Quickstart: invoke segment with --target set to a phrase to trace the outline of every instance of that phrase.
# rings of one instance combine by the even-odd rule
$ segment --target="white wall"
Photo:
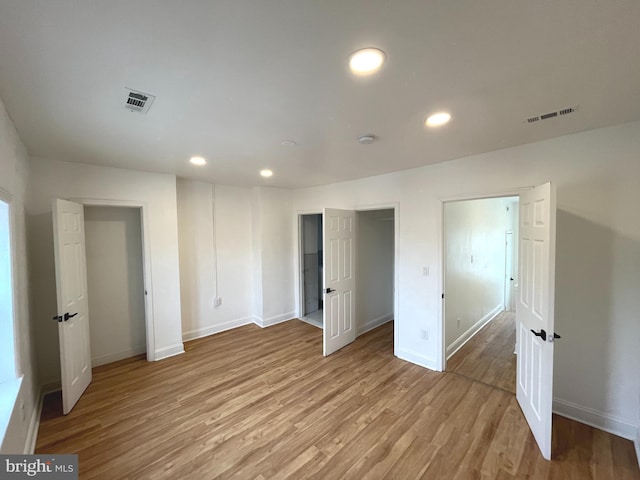
[[[31,258],[31,292],[34,298],[33,314],[41,382],[46,385],[60,379],[59,352],[56,323],[50,320],[57,310],[52,233],[52,221],[51,204],[53,198],[78,199],[98,199],[106,202],[120,200],[145,204],[144,230],[149,234],[143,241],[148,245],[150,256],[151,285],[147,285],[147,306],[154,320],[154,352],[157,359],[183,352],[181,325],[176,194],[176,181],[173,175],[156,174],[43,159],[31,158],[30,192],[27,204],[30,242],[29,250]]]
[[[145,306],[144,293],[142,236],[140,209],[119,207],[85,207],[84,211],[90,329],[92,366],[98,366],[146,352]]]
[[[393,319],[394,255],[395,255],[394,242],[395,229],[394,224],[394,209],[363,211],[357,212],[357,246],[356,273],[357,277],[356,294],[356,327],[359,334],[369,330]]]
[[[24,203],[28,179],[28,160],[27,153],[0,99],[0,188],[11,197],[11,212],[13,225],[14,277],[14,308],[17,366],[18,374],[23,375],[23,379],[14,410],[9,422],[5,436],[0,447],[1,453],[31,453],[34,446],[39,410],[39,398],[35,354],[30,316],[28,288],[28,266]]]
[[[258,308],[254,311],[255,320],[258,325],[267,326],[295,317],[294,282],[294,246],[292,231],[297,231],[297,221],[294,217],[292,207],[292,191],[262,187],[253,188],[253,216],[254,262],[256,266],[254,273],[257,284],[253,294],[257,297],[253,304]]]
[[[517,188],[540,184],[550,180],[558,185],[556,292],[556,330],[564,337],[555,344],[555,383],[556,409],[562,401],[583,419],[591,412],[595,422],[631,437],[639,422],[638,409],[640,351],[637,347],[640,336],[640,294],[640,226],[637,209],[640,204],[640,121],[581,133],[411,170],[332,185],[294,191],[294,211],[317,211],[323,207],[356,208],[369,205],[398,203],[399,250],[399,293],[397,354],[402,358],[436,369],[441,367],[441,221],[442,199],[464,196],[503,194]],[[428,276],[422,276],[423,265],[431,268]],[[427,330],[427,340],[421,334],[421,330]]]
[[[183,339],[189,340],[252,322],[253,283],[252,274],[252,209],[250,189],[216,185],[178,178],[177,184],[178,219],[180,252],[180,275]],[[217,295],[222,301],[221,305],[215,308],[214,301]]]
[[[505,232],[511,229],[510,212],[506,209],[512,200],[503,198],[490,198],[461,201],[445,202],[443,214],[445,255],[445,344],[448,358],[504,308],[505,270],[506,265],[505,248]]]

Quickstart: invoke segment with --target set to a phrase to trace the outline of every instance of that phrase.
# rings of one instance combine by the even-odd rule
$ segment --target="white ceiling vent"
[[[125,90],[127,94],[125,101],[125,108],[133,112],[137,112],[139,113],[146,114],[148,111],[155,98],[153,95],[139,91],[130,89],[125,87]]]
[[[539,121],[566,115],[570,114],[577,111],[578,106],[572,106],[574,107],[569,107],[561,109],[557,111],[554,111],[530,117],[526,119],[526,123],[534,123]]]

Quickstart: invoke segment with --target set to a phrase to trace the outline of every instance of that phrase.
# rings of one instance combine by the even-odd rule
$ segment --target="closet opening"
[[[98,366],[146,353],[147,349],[143,242],[141,208],[131,207],[97,206],[84,205],[84,215],[87,273],[87,288],[89,311],[89,324],[92,368]]]

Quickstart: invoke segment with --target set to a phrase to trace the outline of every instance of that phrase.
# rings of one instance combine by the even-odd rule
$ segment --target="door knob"
[[[78,313],[70,314],[69,313],[65,313],[64,316],[64,321],[68,321],[71,317],[72,318],[79,314]]]
[[[547,337],[547,334],[545,330],[543,329],[542,328],[540,332],[537,332],[532,329],[530,331],[536,336],[541,337],[543,341],[546,341]]]
[[[327,288],[325,289],[325,293],[331,293],[336,291],[335,289]]]
[[[543,329],[542,328],[540,332],[535,332],[532,328],[531,331],[535,336],[541,337],[543,341],[547,341],[547,334],[545,330]],[[558,339],[562,338],[561,336],[556,333],[553,333],[553,335],[549,337],[549,342],[553,342],[554,339]]]
[[[52,319],[58,321],[58,322],[62,322],[63,321],[63,317],[61,315],[57,315],[53,317],[52,318]]]

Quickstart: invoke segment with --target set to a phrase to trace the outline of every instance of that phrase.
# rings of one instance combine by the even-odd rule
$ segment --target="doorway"
[[[396,280],[396,239],[398,234],[396,219],[397,206],[364,208],[351,212],[355,215],[352,220],[354,237],[348,240],[350,254],[343,257],[344,252],[336,247],[333,258],[329,256],[330,249],[325,246],[325,227],[332,231],[344,220],[328,222],[334,226],[323,224],[323,214],[317,213],[298,214],[299,282],[298,308],[300,320],[322,329],[327,321],[329,301],[337,302],[334,289],[325,294],[328,271],[325,262],[333,259],[331,266],[341,265],[346,261],[350,266],[347,275],[355,280],[353,291],[338,309],[333,308],[332,312],[340,311],[339,318],[346,316],[347,306],[353,321],[347,321],[342,327],[352,335],[345,345],[361,335],[385,324],[390,323],[386,328],[391,332],[391,339],[388,343],[395,352],[395,340],[397,336],[397,325],[394,321],[397,301],[395,288]],[[341,320],[334,321],[331,331],[335,331]],[[324,209],[335,216],[339,212],[334,209]],[[333,243],[344,246],[344,239]],[[332,282],[341,275],[333,275]],[[329,240],[329,246],[334,244]]]
[[[511,240],[518,227],[518,197],[513,196],[444,202],[443,214],[444,280],[445,293],[444,314],[445,370],[453,372],[516,394],[516,363],[515,350],[516,335],[515,310],[513,306],[514,292],[517,288],[517,245]]]
[[[395,209],[378,209],[376,210],[357,210],[357,249],[356,272],[357,278],[356,301],[357,335],[362,334],[394,320],[395,262]]]
[[[85,237],[87,269],[87,289],[89,304],[89,321],[91,356],[92,367],[102,365],[141,354],[146,352],[145,299],[141,208],[132,207],[92,206],[84,205]]]
[[[301,320],[323,329],[323,296],[322,292],[323,284],[323,237],[322,214],[308,214],[300,216],[300,231],[301,237],[300,241],[301,255]]]

